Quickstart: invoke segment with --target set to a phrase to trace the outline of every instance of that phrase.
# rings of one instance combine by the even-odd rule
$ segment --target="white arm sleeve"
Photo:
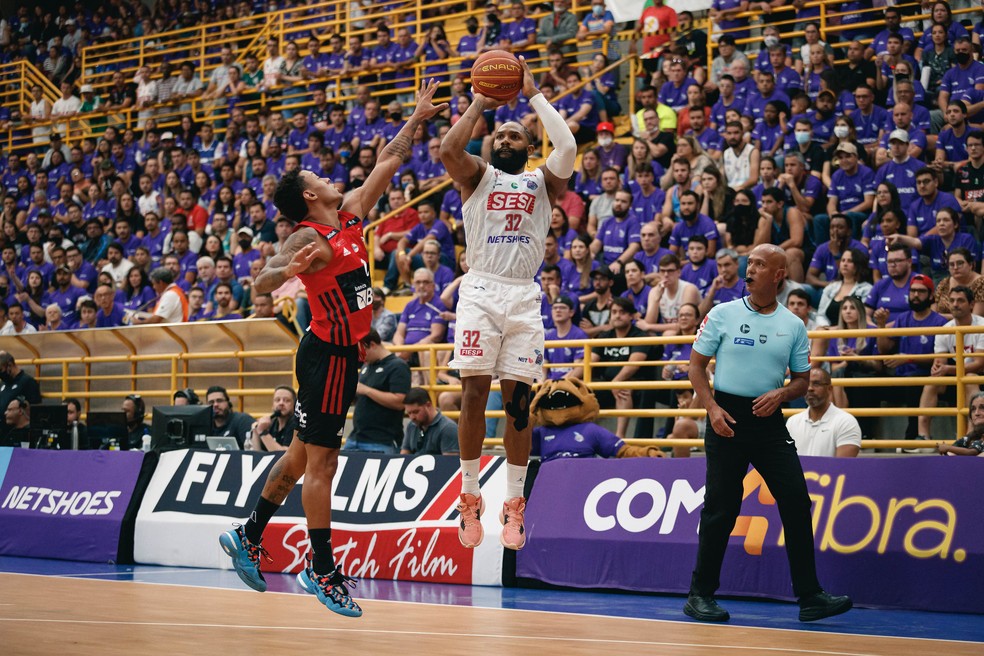
[[[530,104],[534,109],[539,117],[550,140],[554,144],[554,149],[547,158],[546,165],[550,172],[562,179],[568,179],[573,175],[577,151],[575,139],[564,119],[559,113],[544,97],[541,92],[530,99]]]

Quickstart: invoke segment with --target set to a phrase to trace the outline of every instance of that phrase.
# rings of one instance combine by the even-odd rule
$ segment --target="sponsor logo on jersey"
[[[538,186],[536,182],[532,180],[527,180],[526,182],[527,188],[533,191],[537,190]]]
[[[534,195],[526,192],[517,193],[505,192],[492,192],[489,196],[487,204],[487,210],[520,210],[532,215],[534,208],[536,199]]]
[[[734,344],[739,345],[750,346],[754,346],[755,342],[753,339],[749,338],[735,337],[734,340]]]
[[[483,356],[483,349],[479,348],[461,348],[459,352],[460,356],[464,357],[469,356],[475,357],[479,357]]]
[[[487,237],[487,244],[505,244],[520,243],[525,244],[530,243],[530,238],[525,235],[491,235]]]

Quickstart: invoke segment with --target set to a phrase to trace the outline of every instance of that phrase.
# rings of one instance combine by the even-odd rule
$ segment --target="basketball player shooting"
[[[470,269],[460,287],[453,358],[449,366],[460,371],[462,382],[462,408],[459,420],[459,439],[462,476],[458,538],[466,548],[478,547],[485,535],[480,521],[484,508],[479,485],[480,459],[485,432],[485,410],[493,374],[499,375],[506,415],[507,496],[500,517],[504,525],[500,540],[505,547],[516,551],[525,545],[524,513],[525,507],[524,488],[531,445],[529,410],[531,386],[542,374],[544,330],[540,312],[540,288],[533,280],[543,259],[545,238],[549,228],[552,201],[572,176],[576,155],[575,139],[562,117],[539,92],[525,59],[520,60],[524,73],[522,91],[529,100],[555,148],[543,166],[528,172],[527,162],[533,152],[532,135],[520,123],[506,122],[494,134],[490,163],[464,151],[476,122],[485,120],[482,113],[505,103],[474,92],[474,101],[448,133],[441,146],[441,159],[453,179],[461,185],[463,221],[468,247]]]

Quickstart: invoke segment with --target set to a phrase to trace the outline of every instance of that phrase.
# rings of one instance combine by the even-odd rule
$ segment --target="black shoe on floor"
[[[799,620],[803,622],[815,621],[845,613],[852,608],[853,603],[849,596],[833,596],[823,590],[807,597],[802,598],[799,603],[800,605]]]
[[[687,601],[684,607],[685,614],[697,620],[707,622],[724,622],[729,620],[730,616],[728,612],[717,604],[713,597],[707,596],[702,596],[692,593],[688,597]]]

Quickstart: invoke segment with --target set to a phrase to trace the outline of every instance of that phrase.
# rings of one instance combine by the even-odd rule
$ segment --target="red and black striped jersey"
[[[350,346],[360,343],[370,331],[372,319],[372,289],[368,262],[369,254],[363,236],[361,219],[348,212],[338,211],[341,229],[309,221],[302,221],[296,228],[310,227],[326,239],[333,252],[333,257],[326,267],[315,272],[298,274],[307,292],[312,314],[311,331],[323,341],[339,345]]]

